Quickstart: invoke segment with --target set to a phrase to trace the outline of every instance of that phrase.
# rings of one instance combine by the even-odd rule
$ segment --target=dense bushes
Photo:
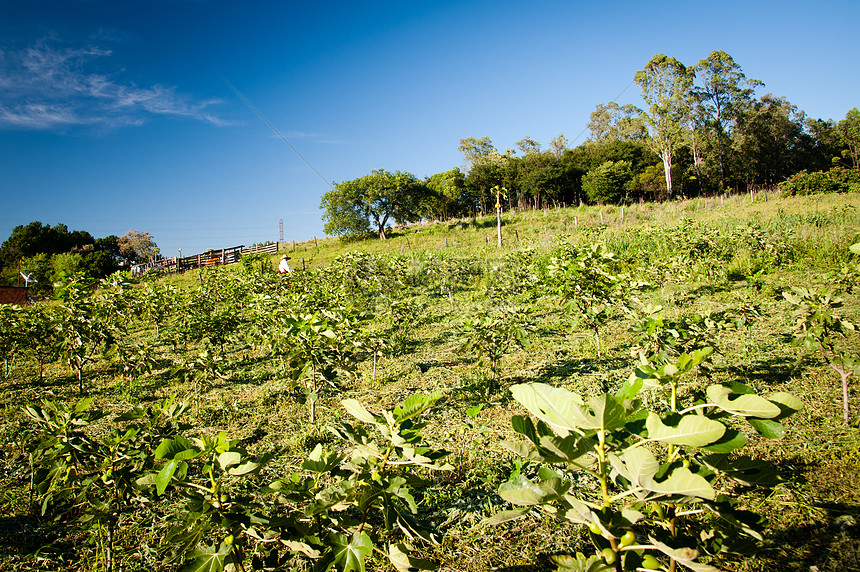
[[[860,192],[860,170],[854,169],[847,169],[840,167],[835,167],[828,171],[809,172],[804,170],[794,175],[778,186],[783,196],[807,195],[827,193]]]

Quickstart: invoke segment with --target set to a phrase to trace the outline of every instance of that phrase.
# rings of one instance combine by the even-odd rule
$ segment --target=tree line
[[[27,281],[37,294],[51,291],[51,285],[63,274],[70,275],[81,273],[93,279],[103,278],[122,268],[158,255],[158,248],[150,233],[131,229],[122,236],[111,235],[96,239],[87,231],[69,230],[66,224],[58,223],[53,226],[34,221],[28,224],[16,226],[9,237],[0,247],[0,285],[12,285]]]
[[[375,231],[384,239],[386,225],[430,219],[443,220],[492,212],[498,199],[500,208],[537,208],[585,203],[597,204],[669,199],[748,191],[775,186],[800,172],[851,171],[850,180],[859,184],[860,111],[853,107],[841,121],[812,119],[785,98],[768,93],[756,99],[756,91],[764,82],[746,77],[741,68],[725,51],[714,51],[694,65],[687,66],[672,57],[657,53],[633,78],[641,90],[644,109],[611,101],[597,105],[588,122],[589,139],[572,149],[562,133],[545,147],[528,136],[501,153],[487,136],[461,138],[459,149],[465,159],[465,171],[457,167],[421,180],[408,172],[376,170],[369,175],[336,184],[320,201],[327,234],[354,235]]]

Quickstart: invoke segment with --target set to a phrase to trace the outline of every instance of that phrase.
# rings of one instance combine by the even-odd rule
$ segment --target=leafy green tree
[[[364,233],[370,231],[372,223],[381,239],[385,239],[385,227],[392,218],[397,223],[415,222],[420,219],[419,208],[421,199],[426,193],[426,188],[411,173],[391,172],[379,169],[364,177],[340,183],[322,197],[320,208],[324,211],[323,218],[326,222],[324,228],[326,233],[335,235]]]
[[[458,148],[463,155],[466,162],[470,169],[481,163],[486,161],[490,154],[496,150],[489,137],[485,136],[480,138],[468,137],[460,140],[460,144]]]
[[[460,169],[455,167],[454,169],[433,175],[425,180],[424,184],[429,191],[421,202],[421,214],[426,217],[446,220],[456,216],[462,216],[468,212],[474,205],[470,205],[465,196],[465,175]]]
[[[692,85],[693,73],[679,61],[663,54],[657,54],[648,63],[643,70],[638,71],[635,76],[635,81],[639,85],[648,108],[642,115],[650,137],[649,142],[650,147],[662,160],[665,174],[668,198],[672,200],[674,193],[672,170],[672,162],[677,149],[683,144],[685,137],[685,125],[689,111],[687,96]]]
[[[462,325],[463,341],[459,351],[477,354],[480,362],[484,366],[489,365],[491,373],[491,389],[495,387],[501,359],[516,346],[524,349],[527,345],[527,331],[530,327],[524,313],[513,307],[503,307],[496,311],[478,316],[473,315],[465,317]]]
[[[791,175],[809,167],[809,152],[814,146],[814,140],[804,131],[804,114],[786,99],[768,94],[744,109],[738,118],[738,127],[733,134],[733,145],[735,146],[738,163],[734,169],[740,180],[748,184],[774,186]]]
[[[633,180],[633,173],[629,163],[623,160],[616,162],[609,161],[584,175],[582,181],[582,188],[591,203],[616,203],[625,198],[631,188]]]
[[[55,254],[51,259],[52,275],[58,279],[63,275],[70,276],[83,271],[83,261],[80,253],[73,253],[72,252]]]
[[[550,149],[556,159],[559,160],[563,157],[565,150],[567,149],[568,141],[563,134],[559,134],[557,137],[550,142]]]
[[[846,147],[847,155],[851,158],[854,169],[860,168],[860,111],[855,107],[847,112],[846,117],[837,124],[836,128],[842,144]]]
[[[516,142],[517,146],[524,155],[533,154],[537,154],[541,152],[540,144],[537,141],[527,136]]]
[[[20,307],[4,304],[0,306],[0,355],[2,355],[4,366],[3,373],[4,377],[8,377],[9,373],[9,365],[10,359],[13,359],[21,346],[21,341],[22,330],[20,319],[22,312]]]
[[[702,84],[693,91],[702,103],[708,118],[706,124],[714,130],[717,142],[719,167],[720,187],[725,188],[725,151],[724,139],[738,112],[751,102],[755,87],[764,86],[763,82],[753,79],[747,79],[740,67],[729,54],[723,51],[712,51],[707,58],[700,60],[693,70]]]
[[[591,113],[589,122],[587,126],[591,134],[590,140],[597,143],[604,144],[616,141],[643,141],[648,135],[641,110],[632,105],[628,104],[621,106],[615,102],[611,102],[604,104],[598,104],[595,110]]]
[[[848,380],[853,375],[860,375],[860,362],[855,353],[839,346],[838,339],[851,337],[857,330],[857,326],[842,314],[841,310],[844,300],[834,291],[822,288],[817,290],[793,286],[791,290],[783,292],[783,297],[794,306],[794,315],[795,319],[794,332],[795,340],[809,351],[819,351],[826,364],[840,376],[843,400],[843,419],[846,425],[849,423],[849,389]],[[855,245],[855,250],[860,252],[860,245]]]
[[[488,160],[476,164],[469,170],[465,180],[466,192],[469,199],[475,206],[485,213],[487,213],[492,201],[496,198],[491,191],[494,186],[505,186],[504,171],[498,163]]]

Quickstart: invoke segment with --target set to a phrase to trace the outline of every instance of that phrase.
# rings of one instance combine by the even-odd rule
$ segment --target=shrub
[[[779,185],[782,196],[806,195],[827,193],[860,192],[860,172],[856,169],[847,169],[840,167],[835,167],[828,171],[808,172],[804,170],[794,175]]]

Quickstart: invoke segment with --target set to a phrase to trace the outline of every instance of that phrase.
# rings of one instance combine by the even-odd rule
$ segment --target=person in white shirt
[[[279,274],[284,274],[293,273],[287,261],[291,258],[285,254],[282,257],[279,264],[278,271]]]

